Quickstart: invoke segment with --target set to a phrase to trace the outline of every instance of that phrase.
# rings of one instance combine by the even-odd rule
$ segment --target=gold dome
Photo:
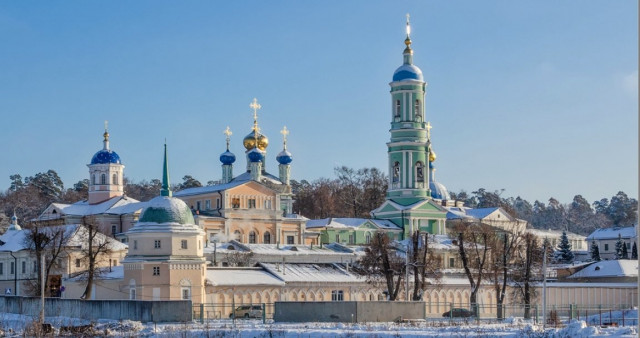
[[[436,159],[436,154],[432,149],[429,153],[429,162],[434,162]]]
[[[255,148],[255,143],[256,139],[255,135],[255,131],[253,131],[247,135],[243,140],[243,144],[246,150],[250,150],[254,148]],[[258,148],[263,151],[268,147],[268,143],[269,143],[268,139],[265,135],[258,133]]]

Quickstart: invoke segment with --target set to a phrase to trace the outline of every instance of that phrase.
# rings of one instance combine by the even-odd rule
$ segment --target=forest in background
[[[565,230],[587,236],[596,229],[617,226],[629,226],[637,223],[638,201],[621,191],[610,197],[591,202],[576,194],[571,202],[564,204],[551,196],[548,201],[537,201],[531,202],[521,197],[507,197],[504,190],[491,190],[480,188],[473,191],[450,192],[452,199],[464,201],[466,207],[477,208],[500,207],[513,216],[528,221],[532,227],[540,229]],[[292,191],[295,195],[294,212],[311,219],[334,217],[355,217],[368,218],[370,211],[378,207],[384,202],[388,184],[388,176],[376,168],[353,169],[344,166],[335,168],[335,178],[320,178],[310,182],[306,180],[291,180]],[[0,193],[0,228],[5,228],[14,212],[23,223],[38,216],[50,203],[74,203],[87,198],[89,181],[84,179],[67,188],[54,170],[23,177],[18,174],[10,176],[11,184],[8,190]],[[158,195],[161,187],[161,181],[156,179],[131,182],[125,178],[125,195],[144,202]],[[180,183],[172,186],[175,191],[204,185],[191,176],[185,175]],[[205,185],[215,185],[217,181],[208,181]]]

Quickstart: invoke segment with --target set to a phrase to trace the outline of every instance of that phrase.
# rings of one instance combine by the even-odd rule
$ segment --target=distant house
[[[399,227],[389,220],[370,219],[360,218],[323,218],[325,219],[311,220],[307,221],[306,228],[310,231],[321,232],[320,239],[322,244],[334,243],[332,242],[350,245],[359,245],[368,244],[371,240],[372,236],[378,231],[383,231],[387,233],[391,239],[400,239],[403,229]]]
[[[516,218],[510,215],[503,209],[499,207],[483,208],[476,208],[478,209],[460,206],[454,207],[447,207],[447,225],[450,226],[461,223],[479,223],[486,224],[505,231],[513,233],[522,233],[526,230],[527,221]]]
[[[634,241],[638,246],[637,231],[636,226],[632,226],[630,227],[617,227],[598,229],[589,235],[586,239],[590,246],[593,241],[598,245],[601,259],[615,259],[616,247],[616,242],[618,241],[619,235],[628,251],[630,258],[632,248]]]
[[[586,237],[582,235],[570,232],[566,232],[573,253],[574,253],[576,262],[590,259],[589,252],[589,245],[586,240]],[[532,233],[542,240],[547,239],[554,250],[558,247],[563,232],[559,230],[553,230],[535,229],[531,228],[526,230],[527,233]]]
[[[607,260],[593,263],[568,277],[567,276],[567,281],[573,281],[599,283],[607,282],[608,283],[637,283],[638,279],[638,260]]]

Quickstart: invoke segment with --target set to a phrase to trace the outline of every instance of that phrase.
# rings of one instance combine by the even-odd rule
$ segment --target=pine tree
[[[622,247],[622,253],[621,258],[624,259],[629,259],[628,251],[626,243],[623,242]]]
[[[571,249],[571,245],[567,236],[566,231],[563,231],[558,248],[558,254],[556,257],[559,262],[564,263],[570,263],[574,260],[574,255]]]
[[[596,242],[594,241],[593,240],[591,246],[590,250],[591,258],[593,261],[600,261],[601,259],[599,251],[599,248]]]
[[[624,244],[621,238],[621,234],[619,234],[618,239],[615,245],[615,259],[618,260],[622,258]]]
[[[632,250],[631,257],[633,259],[638,259],[638,254],[637,247],[635,241],[634,241],[632,246]]]

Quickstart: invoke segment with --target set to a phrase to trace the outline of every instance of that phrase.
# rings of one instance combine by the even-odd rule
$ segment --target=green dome
[[[156,223],[160,224],[165,223],[181,224],[182,225],[189,224],[193,225],[195,222],[191,211],[187,204],[180,199],[166,196],[158,196],[149,201],[147,206],[143,211],[141,216],[138,221],[140,223]]]

